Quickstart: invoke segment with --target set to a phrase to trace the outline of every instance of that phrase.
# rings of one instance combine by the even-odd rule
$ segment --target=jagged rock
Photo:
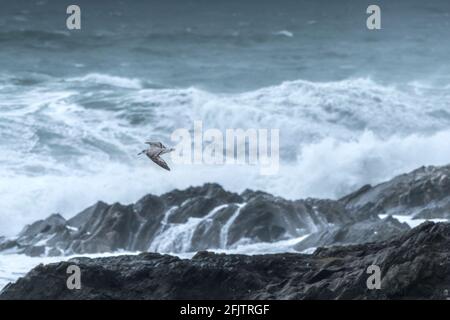
[[[153,253],[145,253],[134,256],[120,256],[94,259],[78,258],[65,262],[38,266],[16,282],[5,287],[0,295],[0,299],[446,299],[450,282],[450,224],[436,224],[429,222],[409,231],[400,236],[387,241],[342,247],[320,248],[312,255],[287,253],[283,254],[250,256],[242,255],[229,255],[200,252],[190,260]],[[68,266],[75,264],[81,268],[81,290],[69,290],[66,286]],[[367,267],[374,264],[381,268],[381,289],[367,289]]]
[[[360,214],[379,214],[402,215],[409,215],[418,218],[439,218],[450,219],[450,165],[438,167],[434,166],[422,167],[409,173],[400,175],[389,181],[378,185],[374,187],[365,186],[356,192],[341,199],[348,209]]]
[[[390,216],[381,220],[376,218],[364,220],[337,227],[332,227],[323,231],[317,232],[309,236],[304,240],[293,247],[300,252],[314,247],[322,247],[335,245],[354,244],[358,244],[368,242],[382,241],[410,230],[410,227],[405,223],[401,223]]]
[[[92,206],[87,208],[72,218],[68,220],[68,224],[73,227],[76,228],[80,229],[85,226],[87,226],[89,221],[93,216],[97,216],[98,215],[109,207],[109,205],[101,201],[98,201],[97,203]]]
[[[221,209],[215,214],[214,219],[206,219],[201,221],[198,226],[193,233],[192,238],[192,247],[193,251],[205,250],[209,248],[225,248],[229,246],[228,235],[225,238],[222,232],[225,231],[228,233],[224,228],[225,224],[230,220],[240,207],[235,204],[231,204],[226,206]]]
[[[336,201],[311,199],[295,201],[290,201],[265,193],[248,190],[241,195],[225,191],[222,187],[216,184],[206,184],[201,187],[192,187],[182,191],[176,190],[160,196],[148,195],[137,201],[134,205],[108,204],[100,202],[84,210],[74,217],[66,221],[62,216],[55,214],[44,220],[37,221],[23,230],[14,244],[3,243],[0,248],[17,244],[18,250],[30,256],[108,252],[113,252],[118,250],[178,252],[195,251],[213,248],[227,248],[240,241],[255,242],[271,242],[291,238],[326,229],[331,225],[340,225],[354,221],[342,204]]]
[[[66,224],[66,220],[62,216],[58,214],[53,214],[44,220],[37,221],[30,225],[25,227],[19,234],[19,237],[23,239],[30,238],[30,240],[34,238],[36,234],[51,234],[56,233],[64,229]]]
[[[40,220],[24,228],[15,242],[0,241],[0,251],[14,246],[23,253],[35,256],[47,254],[52,255],[86,253],[111,252],[119,250],[146,251],[154,239],[161,231],[165,224],[182,225],[192,218],[203,218],[215,208],[222,205],[227,205],[230,212],[235,207],[235,203],[242,202],[242,198],[236,194],[225,191],[219,184],[206,184],[201,187],[192,187],[182,191],[175,190],[159,197],[151,195],[147,195],[132,205],[125,206],[118,203],[109,205],[101,201],[86,209],[67,221],[62,216],[55,214],[44,220]],[[188,250],[207,249],[211,245],[220,245],[219,233],[215,232],[215,241],[211,236],[214,232],[205,227],[203,231],[199,228],[195,233],[192,243],[188,243]],[[216,224],[221,225],[225,221],[218,219]],[[204,227],[206,223],[202,223],[199,227]]]
[[[290,201],[265,192],[248,190],[238,194],[226,191],[220,185],[211,183],[198,187],[191,187],[185,190],[174,190],[160,196],[146,195],[134,204],[127,205],[98,202],[67,221],[61,216],[56,214],[25,227],[15,240],[0,239],[0,252],[11,249],[31,255],[60,255],[108,252],[120,250],[133,251],[186,252],[218,248],[225,249],[244,244],[263,242],[273,242],[309,236],[295,247],[299,250],[307,249],[312,247],[385,240],[409,228],[390,219],[380,220],[379,214],[402,214],[426,219],[450,217],[450,166],[438,167],[424,167],[373,187],[367,185],[339,200],[309,199]]]
[[[241,208],[241,212],[236,218],[235,223],[230,227],[229,234],[229,244],[233,244],[243,238],[257,239],[260,242],[271,242],[284,239],[301,236],[319,230],[327,229],[330,224],[340,225],[354,220],[348,215],[343,206],[338,202],[330,200],[317,200],[313,199],[294,201],[290,201],[267,194],[259,193],[255,193],[250,196],[247,192],[246,197],[247,201],[245,206]]]
[[[41,256],[45,254],[45,246],[29,246],[24,249],[23,253],[27,255],[32,257],[36,257]]]

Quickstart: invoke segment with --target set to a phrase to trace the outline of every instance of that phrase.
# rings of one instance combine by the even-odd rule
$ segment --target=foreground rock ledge
[[[312,255],[286,253],[282,254],[248,256],[244,255],[229,255],[200,252],[190,260],[153,253],[145,253],[135,256],[120,256],[94,259],[78,258],[69,261],[37,267],[15,283],[7,286],[0,295],[0,299],[446,299],[450,288],[450,224],[444,223],[436,224],[429,222],[409,231],[402,235],[389,241],[342,247],[320,248]],[[67,266],[75,263],[82,269],[82,290],[70,290],[66,288]],[[366,285],[368,265],[377,264],[381,269],[382,281],[381,290],[369,290]]]

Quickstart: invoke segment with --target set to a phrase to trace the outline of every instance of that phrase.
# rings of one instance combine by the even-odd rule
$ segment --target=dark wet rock
[[[225,202],[241,202],[242,198],[238,194],[226,191],[217,183],[207,183],[200,187],[190,187],[184,190],[175,190],[162,195],[161,198],[166,201],[174,205],[180,206],[185,201],[199,197],[206,198],[221,198]]]
[[[330,200],[321,200],[311,199],[295,201],[291,201],[263,193],[255,193],[250,196],[247,193],[247,201],[229,231],[229,244],[233,244],[243,238],[255,239],[259,242],[272,242],[284,239],[305,235],[318,230],[327,229],[330,224],[334,224],[339,225],[353,221],[352,217],[348,214],[345,209],[339,202]]]
[[[192,247],[193,251],[198,251],[205,250],[211,248],[227,248],[230,242],[226,241],[228,243],[222,243],[222,231],[225,224],[229,221],[239,208],[239,206],[235,204],[225,206],[221,209],[215,214],[214,219],[206,219],[201,221],[198,226],[193,233],[192,240]]]
[[[356,192],[341,199],[348,209],[358,214],[375,214],[408,215],[426,219],[437,218],[450,219],[450,165],[438,167],[434,166],[422,167],[409,173],[400,175],[391,180],[373,187],[365,186]]]
[[[94,259],[78,258],[65,262],[38,266],[16,282],[5,287],[0,295],[0,299],[446,299],[450,283],[450,224],[428,222],[391,240],[348,246],[320,248],[312,255],[290,253],[254,256],[217,254],[206,252],[199,252],[190,260],[154,253],[145,253],[134,256],[120,256]],[[81,268],[81,290],[67,290],[67,267],[74,264]],[[367,268],[374,264],[381,268],[381,289],[368,289],[366,283],[368,277]]]
[[[198,187],[191,187],[184,190],[175,190],[159,196],[148,194],[133,204],[125,205],[118,203],[108,204],[100,201],[66,221],[61,215],[56,214],[27,226],[14,240],[0,239],[0,251],[14,250],[28,254],[61,255],[108,252],[121,250],[132,251],[182,252],[235,247],[239,245],[263,242],[270,243],[310,235],[294,248],[300,250],[321,246],[362,243],[370,241],[383,241],[410,228],[391,219],[380,219],[378,215],[409,215],[415,218],[430,219],[438,218],[445,219],[450,218],[450,166],[438,167],[424,167],[375,186],[367,185],[339,200],[315,199],[289,200],[260,191],[246,190],[240,194],[227,191],[217,184],[211,183]]]
[[[53,214],[44,220],[37,221],[30,225],[24,228],[19,234],[19,238],[34,238],[36,234],[50,234],[58,232],[65,228],[66,221],[61,215],[57,214]]]
[[[331,227],[323,231],[317,232],[309,236],[304,240],[293,247],[297,250],[300,251],[316,247],[321,247],[337,245],[354,244],[358,244],[368,242],[382,241],[398,235],[410,230],[410,228],[406,223],[402,223],[388,215],[388,217],[384,219],[376,219],[378,218],[364,220],[340,226]]]
[[[242,195],[225,191],[222,187],[216,184],[206,184],[201,187],[192,187],[185,190],[175,190],[160,196],[148,195],[131,205],[124,205],[117,203],[110,205],[103,202],[98,202],[67,221],[61,216],[56,214],[25,227],[14,243],[1,242],[0,248],[16,246],[18,251],[32,256],[109,252],[121,250],[134,251],[161,250],[167,252],[179,252],[203,250],[213,248],[228,248],[238,242],[270,242],[297,237],[328,228],[330,224],[337,225],[348,224],[355,220],[340,202],[329,200],[321,200],[311,199],[291,201],[262,192],[246,190]]]
[[[82,227],[87,225],[90,219],[94,216],[98,216],[100,212],[102,212],[106,210],[109,206],[109,205],[101,201],[98,201],[97,203],[87,208],[72,218],[68,220],[68,224],[76,228],[82,228]]]
[[[28,246],[24,249],[23,253],[27,255],[32,257],[36,257],[45,255],[45,246]]]
[[[15,247],[17,251],[30,255],[53,255],[87,253],[112,252],[119,250],[140,251],[146,251],[154,239],[165,225],[182,225],[192,218],[200,219],[206,216],[213,210],[219,206],[226,205],[229,216],[236,207],[236,203],[244,201],[239,195],[225,191],[219,184],[206,184],[201,187],[192,187],[185,190],[175,190],[160,196],[148,195],[131,205],[124,205],[117,203],[110,205],[100,201],[66,221],[61,215],[55,214],[44,220],[40,220],[24,228],[15,241],[0,240],[0,251]],[[208,220],[200,224],[194,235],[191,250],[204,249],[220,245],[220,235],[219,228],[226,222],[221,219],[214,220],[215,227],[211,230],[206,228]]]

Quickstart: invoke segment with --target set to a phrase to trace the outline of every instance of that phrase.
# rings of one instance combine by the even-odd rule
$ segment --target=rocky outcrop
[[[359,244],[367,242],[371,242],[380,241],[380,239],[388,239],[393,236],[401,234],[411,229],[405,223],[401,223],[390,216],[386,217],[388,218],[382,219],[375,218],[362,220],[354,223],[350,223],[340,226],[331,227],[323,231],[317,232],[311,235],[304,240],[295,245],[294,248],[299,251],[303,251],[311,248],[331,246],[338,244]]]
[[[190,260],[154,253],[145,253],[134,256],[121,256],[95,259],[79,258],[64,262],[37,267],[15,283],[6,286],[0,295],[0,299],[447,299],[450,286],[450,224],[436,224],[429,222],[388,241],[341,247],[321,248],[311,255],[287,253],[283,254],[250,256],[217,254],[206,252],[199,252]],[[68,266],[75,264],[81,268],[81,290],[69,290],[66,285]],[[370,265],[377,265],[381,270],[381,288],[369,290],[366,284],[368,276],[367,269]]]
[[[12,243],[3,242],[2,246],[10,248],[15,246],[18,251],[32,256],[47,255],[62,255],[88,253],[113,252],[117,250],[171,252],[189,252],[216,248],[221,249],[229,248],[238,243],[274,242],[299,237],[338,226],[350,224],[356,221],[346,210],[342,204],[336,201],[311,199],[291,201],[265,193],[247,190],[240,195],[226,191],[218,184],[206,184],[205,186],[172,191],[161,196],[147,195],[132,205],[97,203],[67,221],[61,215],[53,215],[44,220],[40,220],[25,228]]]
[[[340,200],[306,199],[291,201],[264,192],[247,190],[240,194],[229,192],[216,184],[207,184],[182,190],[175,190],[160,196],[148,195],[133,204],[127,205],[98,202],[68,220],[57,214],[29,225],[14,239],[0,239],[0,252],[12,250],[34,256],[46,255],[50,256],[89,253],[112,252],[120,250],[133,251],[148,251],[168,253],[193,252],[210,249],[230,249],[239,245],[257,243],[273,243],[284,240],[302,238],[301,243],[294,244],[293,248],[300,251],[314,247],[341,244],[354,244],[372,241],[382,241],[410,229],[408,225],[400,223],[392,218],[380,219],[379,215],[409,215],[416,218],[430,219],[435,218],[450,219],[450,166],[438,167],[423,167],[376,186],[365,186]]]
[[[374,187],[368,185],[361,188],[360,190],[341,199],[348,210],[362,214],[378,214],[401,215],[408,215],[425,219],[439,218],[450,219],[450,165],[440,167],[432,166],[419,168],[409,173],[400,175],[389,181],[378,185]]]

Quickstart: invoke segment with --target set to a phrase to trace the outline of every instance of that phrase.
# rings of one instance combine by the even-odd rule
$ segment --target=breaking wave
[[[450,136],[449,89],[415,85],[387,86],[366,78],[320,83],[298,80],[243,93],[223,94],[209,92],[195,88],[149,88],[143,80],[92,73],[83,76],[66,79],[44,77],[35,82],[11,82],[0,76],[0,201],[2,213],[0,217],[0,234],[14,234],[25,224],[54,212],[70,216],[98,200],[132,202],[147,193],[159,194],[174,189],[216,181],[232,191],[241,191],[247,188],[260,189],[288,198],[315,197],[338,197],[366,183],[375,183],[423,165],[436,165],[449,163],[450,151],[447,146]],[[260,176],[258,166],[239,166],[175,165],[168,159],[172,172],[163,172],[146,159],[134,156],[143,148],[142,142],[151,137],[171,145],[170,134],[177,128],[191,129],[195,120],[203,120],[204,129],[253,128],[280,128],[280,170],[276,176]]]

